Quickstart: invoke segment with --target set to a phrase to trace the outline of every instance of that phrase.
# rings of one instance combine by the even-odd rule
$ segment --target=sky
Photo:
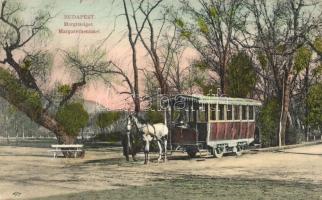
[[[56,82],[65,83],[72,83],[75,77],[66,68],[63,62],[60,49],[68,50],[77,46],[81,49],[86,49],[93,45],[101,44],[102,40],[112,33],[103,46],[106,52],[107,58],[122,67],[123,70],[131,74],[131,52],[129,44],[127,40],[127,31],[125,18],[123,14],[122,0],[20,0],[26,8],[22,18],[27,21],[34,17],[39,9],[49,8],[51,12],[55,17],[49,22],[48,26],[52,33],[50,38],[48,39],[46,48],[56,55],[51,77],[48,82],[49,86],[54,86]],[[90,83],[83,91],[84,98],[93,101],[95,101],[111,109],[123,109],[126,107],[128,96],[118,94],[126,89],[121,85],[122,81],[119,76],[114,76],[111,80],[114,84],[114,88],[109,87],[97,81]],[[197,55],[194,51],[188,48],[183,57],[182,68],[185,68]],[[146,58],[146,53],[142,47],[138,47],[139,67],[143,68],[150,65]],[[72,31],[78,29],[94,31],[96,33],[80,34],[68,34],[59,32],[61,29],[63,32],[68,30]],[[91,24],[87,28],[73,27],[65,27],[65,23],[84,23]],[[179,0],[164,0],[164,4],[169,5],[177,6]],[[69,18],[86,15],[89,19],[79,20]],[[144,89],[141,85],[141,94]],[[145,0],[153,2],[157,0]],[[191,0],[192,3],[197,1]]]
[[[111,0],[38,0],[28,0],[25,4],[29,12],[25,12],[26,17],[33,17],[37,11],[37,10],[46,8],[49,4],[51,13],[55,16],[49,23],[48,26],[53,34],[51,43],[61,48],[65,48],[74,47],[76,43],[80,43],[82,45],[89,45],[94,44],[106,37],[114,28],[115,20],[117,23],[115,34],[111,35],[111,40],[108,42],[115,41],[121,36],[118,34],[124,30],[121,26],[123,26],[124,22],[120,16],[116,20],[116,16],[123,12],[119,4],[115,3]],[[88,34],[63,34],[59,33],[59,29],[68,28],[63,26],[65,22],[73,23],[78,22],[83,22],[92,23],[92,26],[88,29],[98,30],[100,33]],[[86,20],[71,19],[67,20],[65,18],[66,14],[67,16],[74,15],[93,15],[93,18]],[[114,45],[106,45],[111,47]],[[70,26],[69,29],[73,29]]]
[[[92,45],[100,44],[102,40],[112,33],[103,46],[107,54],[107,59],[112,61],[120,65],[124,70],[131,74],[131,52],[129,44],[127,40],[127,32],[126,23],[123,13],[122,1],[118,0],[27,0],[23,1],[27,11],[23,13],[26,20],[33,17],[38,10],[49,7],[51,12],[55,17],[49,22],[48,26],[52,33],[48,43],[48,48],[57,54],[55,58],[51,79],[48,84],[52,86],[57,82],[69,84],[73,82],[73,74],[68,73],[66,68],[59,53],[59,49],[67,50],[79,46],[80,50],[88,48]],[[101,104],[111,109],[127,109],[128,105],[128,96],[118,94],[126,89],[121,83],[120,77],[114,76],[112,81],[115,87],[113,88],[107,86],[98,81],[94,81],[87,86],[83,91],[84,98]],[[146,54],[139,46],[138,50],[140,66],[147,66]],[[60,30],[91,30],[96,33],[78,34],[68,34],[60,32]],[[86,23],[91,26],[86,27],[66,27],[64,23]],[[70,19],[80,15],[88,19]],[[188,52],[186,57],[192,58],[193,52]],[[169,0],[164,1],[169,5],[174,4]],[[189,59],[184,62],[184,65],[188,65]],[[143,90],[143,85],[140,89]]]

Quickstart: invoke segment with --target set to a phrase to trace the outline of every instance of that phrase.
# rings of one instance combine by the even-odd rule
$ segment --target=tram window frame
[[[210,106],[209,105],[205,105],[205,110],[206,122],[209,122],[210,121],[209,110]]]
[[[217,120],[217,114],[216,116],[217,108],[216,104],[211,104],[210,107],[210,120],[213,121]]]
[[[189,115],[189,109],[184,109],[184,121],[185,123],[189,122],[189,117],[190,113]]]
[[[239,105],[234,105],[234,120],[241,120],[240,117],[240,110],[241,110]]]
[[[246,105],[242,105],[242,109],[241,110],[242,114],[241,118],[242,116],[242,120],[247,121],[248,119],[248,115],[247,111],[248,111],[247,107],[249,106]]]
[[[196,117],[195,119],[196,112],[196,108],[192,106],[189,106],[188,111],[188,121],[190,122],[194,122],[192,123],[196,122]]]
[[[222,104],[218,104],[218,120],[220,121],[224,121],[225,119],[225,115],[226,107],[225,109],[226,105]]]
[[[226,120],[232,121],[233,119],[233,106],[229,104],[227,104],[226,107]]]
[[[191,110],[190,113],[189,122],[196,122],[195,117],[196,110]]]
[[[254,106],[248,106],[248,119],[252,121],[255,120],[254,110]]]
[[[208,114],[208,110],[205,105],[201,105],[203,106],[200,106],[197,112],[197,122],[207,122]]]

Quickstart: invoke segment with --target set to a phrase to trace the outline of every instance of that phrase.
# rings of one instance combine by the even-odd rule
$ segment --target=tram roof
[[[202,104],[220,104],[239,105],[246,105],[261,106],[262,104],[261,102],[253,99],[239,98],[224,97],[218,96],[214,96],[194,95],[186,95],[181,94],[174,96],[170,99],[173,100],[180,100],[189,101]]]

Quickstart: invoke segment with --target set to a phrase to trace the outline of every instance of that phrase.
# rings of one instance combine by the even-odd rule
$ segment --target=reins
[[[144,132],[142,131],[144,127],[147,127],[148,129],[148,125],[151,125],[153,127],[154,135],[153,135],[148,132],[150,136],[151,134],[153,138],[156,137],[156,132],[154,124],[144,123],[140,123],[144,126],[141,128],[139,128],[136,121],[134,121],[135,126],[138,132]],[[134,122],[132,121],[134,120],[130,119],[132,123]],[[138,120],[137,117],[136,119]]]

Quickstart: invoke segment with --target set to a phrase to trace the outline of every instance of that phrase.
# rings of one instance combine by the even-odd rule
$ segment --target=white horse
[[[145,162],[143,163],[148,164],[149,162],[149,153],[150,143],[152,140],[156,140],[158,144],[159,150],[159,156],[158,161],[159,163],[162,158],[163,149],[161,143],[163,143],[164,147],[164,162],[166,162],[167,158],[167,144],[168,128],[165,124],[161,123],[154,124],[144,123],[140,123],[136,117],[132,115],[129,116],[129,117],[132,124],[133,125],[138,129],[138,131],[142,133],[143,139],[145,142],[145,147],[144,151],[145,157]]]

